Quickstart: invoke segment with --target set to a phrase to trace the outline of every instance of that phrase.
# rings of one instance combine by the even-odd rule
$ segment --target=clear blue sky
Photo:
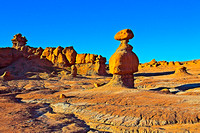
[[[138,56],[142,63],[147,62],[155,58],[156,60],[177,61],[183,61],[195,59],[200,59],[200,0],[0,0],[0,47],[11,47],[12,45],[11,40],[14,34],[21,33],[28,39],[27,44],[33,47],[56,47],[60,45],[61,47],[73,46],[78,53],[87,53],[100,54],[109,60],[110,56],[114,53],[121,42],[114,40],[114,35],[120,30],[128,28],[132,30],[135,36],[129,43],[133,46],[133,50]]]

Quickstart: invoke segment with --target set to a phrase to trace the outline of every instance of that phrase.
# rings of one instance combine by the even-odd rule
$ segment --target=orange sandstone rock
[[[137,56],[133,51],[132,53],[132,49],[133,47],[131,45],[127,44],[120,44],[119,48],[116,51],[111,57],[109,61],[109,65],[110,73],[115,74],[131,74],[138,71],[139,60]]]
[[[63,48],[60,46],[58,46],[53,52],[54,55],[57,56],[60,54],[58,53],[62,53]]]
[[[41,59],[48,59],[46,60],[52,61],[52,58],[53,52],[55,48],[50,47],[46,47],[43,52],[41,56]]]
[[[115,40],[120,40],[118,41],[124,40],[128,40],[133,38],[134,36],[133,32],[129,29],[126,29],[119,31],[114,37]]]
[[[65,96],[67,95],[61,94],[60,94],[60,99],[68,98]]]
[[[57,58],[57,63],[62,64],[67,64],[68,62],[65,56],[61,53],[60,52]]]
[[[77,69],[75,65],[72,65],[71,68],[71,75],[72,77],[76,77],[77,73]]]
[[[70,65],[74,65],[76,61],[77,52],[76,52],[72,46],[68,47],[65,47],[65,49],[63,49],[62,53],[65,55]]]
[[[176,65],[174,63],[174,62],[175,61],[171,61],[167,64],[170,66]]]
[[[127,87],[134,87],[134,84],[133,73],[138,71],[139,61],[139,60],[136,54],[132,51],[133,47],[131,45],[127,44],[128,40],[129,39],[133,38],[133,34],[131,30],[129,29],[125,29],[127,30],[122,30],[122,31],[117,33],[115,39],[117,40],[122,40],[120,46],[118,47],[116,51],[111,57],[109,61],[109,70],[113,75],[113,77],[109,84],[118,85],[123,85]],[[125,33],[125,36],[122,36],[123,33]],[[126,39],[126,41],[124,41],[121,39]]]
[[[23,46],[25,46],[27,41],[26,37],[25,37],[21,35],[23,34],[19,33],[13,36],[14,38],[11,40],[13,44],[14,49],[15,48]]]
[[[98,55],[91,54],[87,54],[85,58],[85,62],[88,63],[94,63],[97,56]]]
[[[187,68],[183,66],[176,68],[175,73],[173,73],[177,76],[187,76],[191,75],[191,74],[187,72]]]
[[[87,54],[77,54],[76,59],[76,63],[79,64],[84,64],[85,62],[85,58]]]
[[[177,66],[180,66],[181,64],[181,63],[177,61],[178,62],[173,63]]]

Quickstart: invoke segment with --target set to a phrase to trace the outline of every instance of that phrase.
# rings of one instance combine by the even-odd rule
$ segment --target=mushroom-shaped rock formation
[[[18,48],[26,45],[27,40],[26,37],[22,36],[22,34],[20,33],[17,34],[12,37],[15,37],[11,40],[13,44],[12,48],[13,47],[14,48]]]
[[[132,88],[134,87],[134,78],[133,73],[138,72],[139,60],[136,54],[132,51],[133,47],[132,46],[128,44],[129,39],[132,39],[134,36],[133,32],[129,29],[125,29],[121,31],[120,31],[116,34],[114,38],[117,40],[121,41],[121,43],[119,47],[118,47],[116,51],[111,57],[109,61],[109,70],[113,75],[113,77],[109,84],[114,86],[118,86],[118,85],[127,87]]]

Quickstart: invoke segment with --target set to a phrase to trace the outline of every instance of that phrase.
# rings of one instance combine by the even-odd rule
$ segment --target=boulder
[[[65,50],[64,48],[62,52],[66,57],[66,58],[68,61],[70,65],[74,65],[76,61],[77,52],[74,50],[73,46],[69,46],[71,47],[65,47]]]
[[[55,48],[50,47],[46,47],[42,53],[41,57],[39,58],[44,59],[46,59],[50,61],[52,61],[53,50],[54,52]]]
[[[97,55],[91,54],[87,54],[85,58],[85,62],[88,63],[94,63],[96,59]]]
[[[132,39],[134,36],[133,32],[129,29],[126,29],[119,31],[114,37],[115,40],[119,40],[119,41]]]
[[[55,63],[67,65],[68,63],[67,58],[66,60],[66,56],[61,53],[60,52],[57,58],[57,62]]]
[[[54,55],[57,56],[61,53],[62,53],[63,48],[60,46],[58,46],[53,52]]]
[[[77,54],[76,59],[76,64],[84,64],[85,62],[85,58],[87,54]]]

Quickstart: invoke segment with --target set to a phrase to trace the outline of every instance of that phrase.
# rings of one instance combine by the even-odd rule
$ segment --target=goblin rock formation
[[[11,39],[11,40],[13,44],[12,48],[16,49],[17,51],[18,49],[18,53],[21,52],[20,54],[21,54],[25,57],[31,59],[35,58],[39,58],[41,55],[43,51],[44,50],[40,47],[38,48],[34,48],[26,45],[26,42],[29,41],[25,38],[27,37],[21,36],[23,35],[19,33],[13,36],[15,38]]]
[[[19,33],[13,36],[14,38],[11,40],[13,44],[13,48],[21,47],[26,45],[27,40],[26,37],[22,36],[23,35]]]
[[[56,48],[48,47],[44,49],[44,50],[40,58],[42,59],[46,59],[52,62],[55,66],[60,67],[65,67],[69,66],[76,65],[77,69],[80,73],[78,74],[91,75],[95,74],[102,75],[106,75],[106,64],[105,66],[106,59],[100,55],[90,54],[77,54],[77,53],[72,46],[63,48],[59,46]]]
[[[119,47],[118,47],[116,51],[111,57],[109,61],[109,70],[113,75],[113,77],[109,84],[114,85],[120,85],[132,88],[134,87],[134,78],[133,73],[138,71],[139,60],[136,54],[132,51],[133,47],[132,46],[128,44],[130,38],[131,40],[134,36],[133,32],[129,29],[125,29],[121,31],[120,31],[116,34],[114,38],[117,40],[121,41],[121,43]]]
[[[27,40],[26,37],[22,36],[23,35],[19,33],[13,36],[15,37],[12,40],[13,45],[12,48],[0,48],[0,68],[6,67],[16,61],[20,58],[25,58],[31,60],[35,59],[40,60],[45,60],[49,61],[53,65],[60,68],[69,67],[70,67],[75,64],[78,70],[79,74],[90,75],[96,74],[101,75],[107,75],[105,66],[106,67],[105,63],[107,59],[99,55],[91,54],[77,54],[77,53],[72,46],[63,48],[64,47],[59,46],[56,48],[48,47],[43,50],[41,47],[37,48],[34,48],[26,45]]]
[[[72,77],[76,77],[77,73],[77,69],[75,65],[72,65],[71,68],[71,75]]]

